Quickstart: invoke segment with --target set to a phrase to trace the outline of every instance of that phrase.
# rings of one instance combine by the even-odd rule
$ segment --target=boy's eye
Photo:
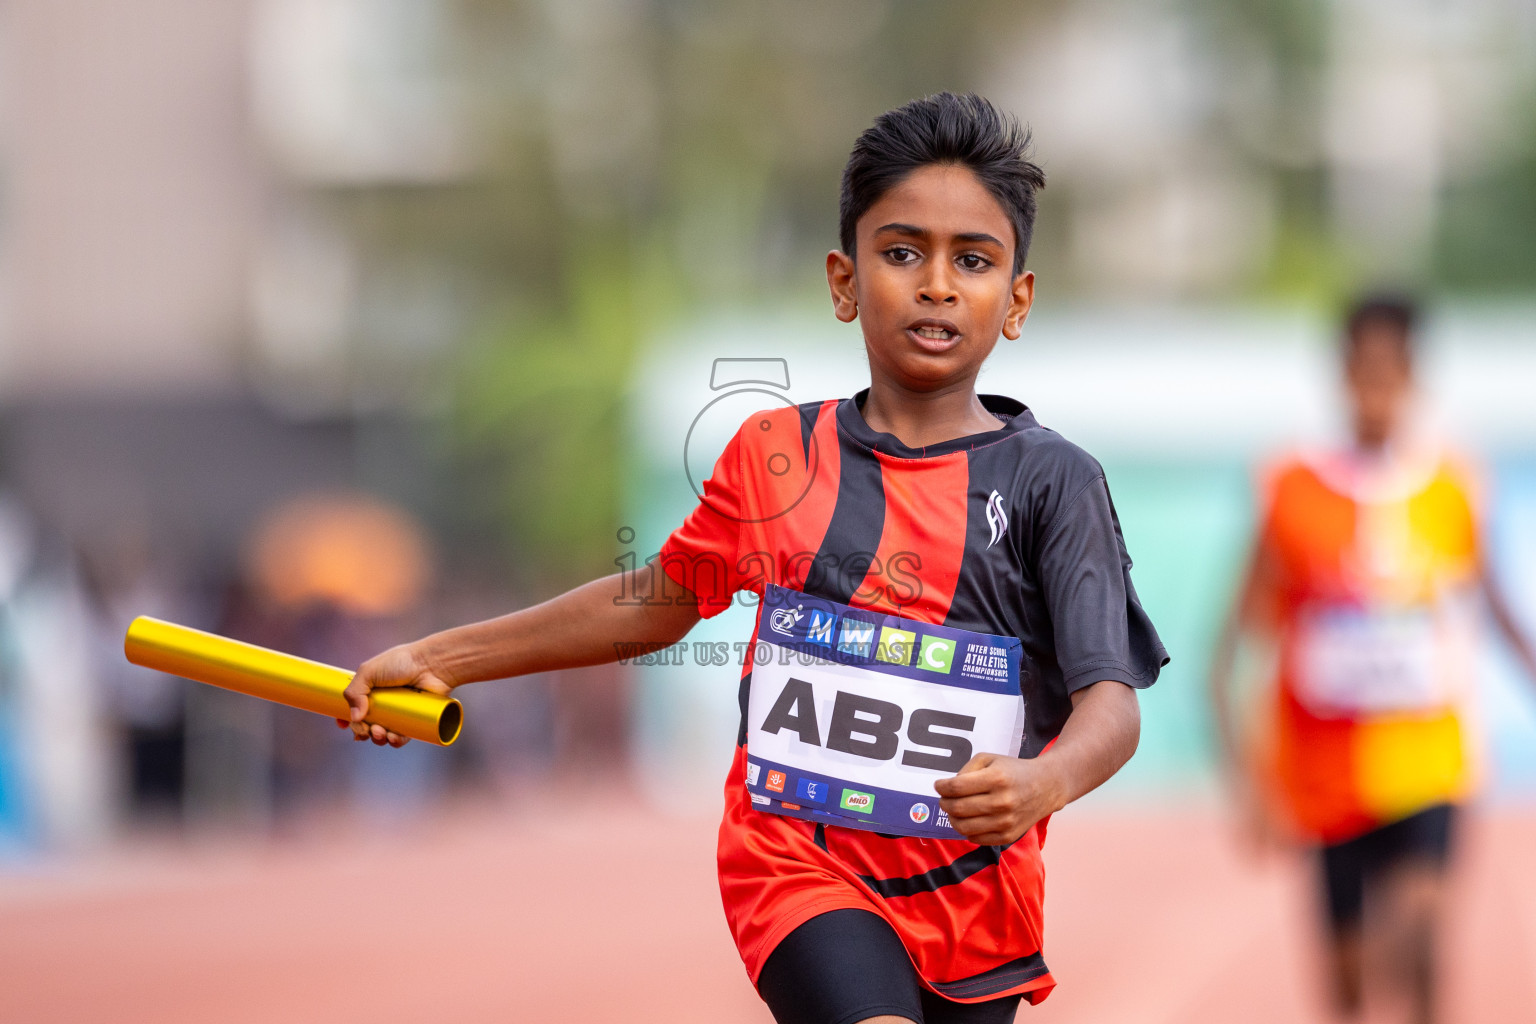
[[[985,257],[974,253],[961,255],[957,260],[966,270],[979,270],[991,265],[991,261]]]
[[[909,263],[918,258],[917,252],[909,247],[901,246],[895,246],[885,251],[887,258],[893,262],[899,264]]]

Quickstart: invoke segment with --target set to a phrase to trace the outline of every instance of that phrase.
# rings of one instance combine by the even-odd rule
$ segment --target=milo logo
[[[865,813],[872,812],[875,797],[871,794],[849,789],[843,789],[840,804],[842,809]]]

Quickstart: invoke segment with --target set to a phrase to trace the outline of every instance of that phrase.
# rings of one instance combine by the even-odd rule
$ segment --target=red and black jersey
[[[1070,711],[1072,691],[1104,679],[1139,687],[1151,686],[1168,657],[1130,582],[1130,562],[1100,466],[1088,454],[1040,425],[1021,403],[995,395],[981,399],[1002,427],[917,450],[867,426],[860,411],[865,394],[762,412],[748,418],[719,458],[699,505],[663,547],[659,560],[670,578],[698,594],[705,616],[723,611],[742,590],[760,592],[767,582],[859,607],[1022,640],[1023,757],[1035,756],[1058,734]],[[959,840],[923,840],[815,824],[756,810],[745,788],[745,721],[728,781],[719,844],[720,881],[728,922],[753,980],[780,939],[812,916],[843,907],[874,910],[893,924],[927,985],[948,998],[971,1002],[1019,992],[1034,1003],[1054,986],[1041,955],[1044,821],[1008,847],[981,847]],[[751,664],[742,680],[741,707],[746,710]]]

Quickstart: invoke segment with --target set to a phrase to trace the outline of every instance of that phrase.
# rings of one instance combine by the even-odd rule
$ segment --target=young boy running
[[[1416,1024],[1435,1018],[1435,944],[1444,898],[1445,867],[1459,804],[1471,790],[1468,743],[1459,712],[1472,683],[1476,654],[1469,603],[1480,591],[1525,668],[1536,679],[1536,653],[1517,628],[1486,568],[1475,489],[1459,460],[1416,432],[1412,417],[1414,308],[1404,300],[1378,296],[1361,301],[1346,319],[1342,361],[1355,438],[1352,448],[1285,458],[1271,470],[1256,552],[1215,659],[1212,682],[1219,731],[1237,778],[1253,779],[1248,811],[1263,818],[1266,803],[1275,803],[1292,830],[1320,847],[1320,883],[1329,926],[1328,958],[1334,1007],[1348,1017],[1361,1011],[1367,963],[1389,967],[1386,983],[1409,1001]],[[1280,640],[1278,676],[1258,758],[1241,743],[1229,694],[1240,636],[1252,632],[1267,632]]]
[[[883,115],[858,139],[842,178],[840,248],[825,263],[836,317],[861,323],[872,380],[858,395],[753,414],[723,452],[696,508],[666,543],[658,560],[670,599],[625,604],[622,576],[598,580],[526,610],[394,648],[363,664],[350,690],[355,736],[398,745],[404,740],[364,721],[370,688],[401,685],[442,692],[465,683],[614,660],[616,643],[670,645],[745,590],[781,604],[771,627],[808,639],[806,620],[826,622],[827,664],[863,696],[838,693],[835,707],[796,696],[758,715],[751,657],[741,683],[742,727],[727,783],[718,852],[720,885],[729,925],[750,976],[780,1024],[1010,1021],[1021,998],[1038,1003],[1055,984],[1042,957],[1042,847],[1048,815],[1105,782],[1134,752],[1140,731],[1136,689],[1151,685],[1168,658],[1129,581],[1130,562],[1100,466],[1010,398],[975,393],[976,375],[1000,336],[1017,340],[1033,299],[1034,275],[1023,267],[1044,174],[1027,157],[1028,132],[980,97],[939,94]],[[749,760],[747,738],[794,733],[819,752],[818,712],[826,720],[826,772],[862,758],[895,762],[900,693],[938,693],[936,680],[984,689],[990,661],[1017,669],[1008,718],[1023,717],[1019,748],[972,751],[963,734],[976,715],[912,709],[902,764],[936,766],[937,811],[912,803],[914,827],[946,820],[964,839],[895,834],[854,819],[884,797],[844,789],[844,817],[759,793],[784,789],[786,777]],[[870,677],[846,637],[882,624],[906,625],[864,661],[898,663],[885,701],[867,693]],[[961,666],[956,643],[996,654]],[[845,633],[832,651],[832,617],[840,614]],[[797,800],[820,801],[810,777]],[[755,634],[770,635],[763,611]]]

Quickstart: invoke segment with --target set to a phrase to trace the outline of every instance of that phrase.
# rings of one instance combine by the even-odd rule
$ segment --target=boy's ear
[[[1002,333],[1008,340],[1016,340],[1020,337],[1023,325],[1032,305],[1033,300],[1035,276],[1032,271],[1026,270],[1015,278],[1013,282],[1010,303],[1004,319]]]
[[[829,252],[826,258],[826,272],[834,308],[834,313],[838,320],[846,323],[853,322],[857,317],[857,305],[855,271],[853,258],[837,249]]]

